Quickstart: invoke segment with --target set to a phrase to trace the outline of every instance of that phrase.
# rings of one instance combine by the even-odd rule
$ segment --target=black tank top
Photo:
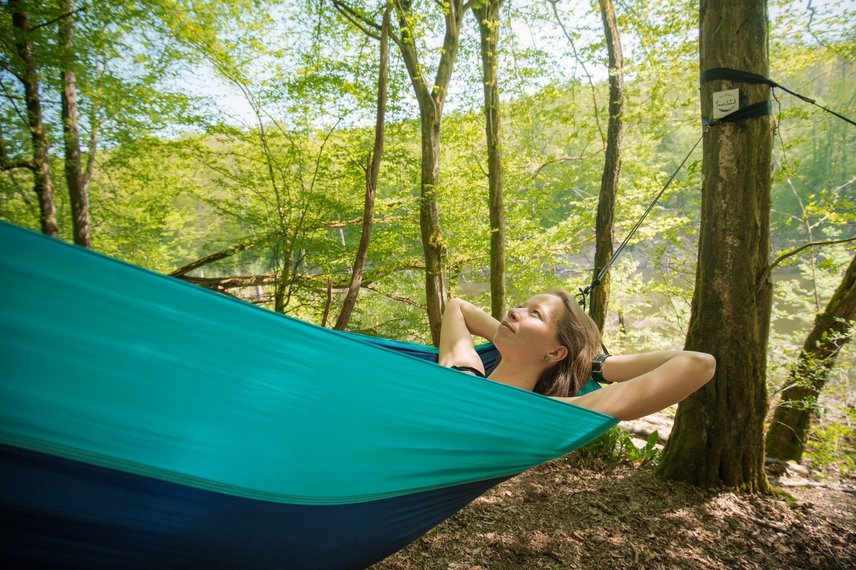
[[[472,367],[466,366],[452,366],[452,368],[464,372],[468,372],[482,378],[486,378],[485,374],[478,370]]]

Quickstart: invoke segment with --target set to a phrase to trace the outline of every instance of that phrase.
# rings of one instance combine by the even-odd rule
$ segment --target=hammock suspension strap
[[[724,80],[755,84],[766,84],[773,88],[778,88],[833,115],[856,127],[856,122],[826,107],[819,104],[815,100],[787,88],[771,79],[754,73],[728,68],[713,68],[700,74],[700,83],[704,84],[711,81]],[[702,119],[704,125],[714,125],[772,114],[772,104],[770,100],[757,103],[746,107],[715,121],[709,121]]]

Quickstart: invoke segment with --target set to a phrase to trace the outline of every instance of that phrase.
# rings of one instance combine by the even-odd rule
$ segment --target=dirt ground
[[[822,483],[788,470],[780,474],[769,473],[771,483],[791,496],[781,498],[750,496],[729,492],[702,491],[695,486],[657,479],[652,468],[626,464],[596,464],[573,455],[542,465],[496,487],[407,548],[373,566],[371,570],[438,569],[458,570],[581,569],[796,569],[809,568],[856,569],[856,497],[852,483]]]

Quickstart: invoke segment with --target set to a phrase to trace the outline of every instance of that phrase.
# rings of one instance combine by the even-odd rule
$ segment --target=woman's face
[[[562,301],[559,297],[549,294],[541,294],[531,298],[517,308],[510,309],[501,324],[493,341],[505,359],[507,357],[544,362],[544,357],[550,355],[558,349],[562,349],[557,337],[558,323],[565,309]]]

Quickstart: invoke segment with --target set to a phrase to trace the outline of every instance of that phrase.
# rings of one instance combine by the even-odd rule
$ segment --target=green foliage
[[[805,452],[806,457],[812,469],[833,472],[842,478],[851,477],[856,471],[856,409],[850,408],[845,418],[821,425],[815,425],[810,433]]]
[[[815,315],[822,310],[835,289],[852,256],[852,250],[845,245],[825,248],[814,257],[808,256],[801,259],[793,266],[781,269],[775,273],[774,299],[768,363],[768,383],[773,397],[783,388],[788,379],[788,375],[814,322]],[[837,355],[836,366],[830,371],[827,390],[848,384],[851,370],[856,369],[856,365],[849,345],[845,345],[844,349]]]
[[[194,272],[197,277],[274,276],[286,289],[282,311],[319,324],[327,301],[327,283],[346,284],[359,237],[365,187],[363,170],[373,141],[378,44],[323,1],[104,0],[78,15],[77,58],[83,138],[96,127],[99,141],[91,190],[94,248],[163,273],[248,240],[254,245]],[[500,79],[507,239],[508,302],[514,304],[535,292],[560,285],[574,292],[591,282],[594,220],[602,168],[607,109],[606,56],[600,17],[593,3],[555,3],[561,27],[550,3],[505,3],[500,42]],[[699,137],[697,1],[629,0],[617,4],[625,61],[625,146],[616,212],[615,243],[620,242]],[[419,216],[420,135],[416,102],[398,50],[392,47],[386,139],[365,278],[372,289],[363,289],[350,324],[353,331],[427,342]],[[699,148],[645,222],[612,272],[611,311],[606,324],[606,343],[612,352],[681,348],[685,335],[694,280],[701,179]],[[811,241],[850,237],[856,227],[856,199],[851,156],[856,148],[856,130],[780,92],[773,195],[773,249],[778,255]],[[476,25],[468,16],[442,125],[439,203],[452,293],[488,307],[489,235],[485,149]],[[813,13],[791,2],[771,0],[771,77],[848,115],[856,115],[852,82],[854,39],[850,6],[817,7]],[[769,366],[771,392],[780,388],[815,314],[834,289],[847,257],[847,246],[807,250],[777,268]],[[55,31],[46,26],[34,37],[44,88],[46,122],[52,142],[52,166],[62,236],[70,235],[69,209],[63,180]],[[9,158],[27,158],[31,142],[21,119],[21,83],[5,70],[0,73],[0,139]],[[33,228],[39,227],[31,173],[18,169],[0,175],[0,218]],[[440,48],[441,11],[416,2],[412,26],[425,73],[433,78]],[[276,287],[268,283],[229,292],[273,309]],[[856,361],[848,348],[830,378],[830,389],[847,385]],[[31,3],[33,21],[46,21],[57,15],[58,3]],[[378,23],[383,3],[353,1],[355,10]],[[11,70],[19,63],[8,41],[0,55]],[[9,39],[12,22],[5,11],[0,18],[0,34]],[[334,319],[344,293],[337,287],[330,309]]]
[[[585,461],[598,460],[609,463],[626,462],[642,465],[655,465],[659,459],[662,450],[657,448],[659,437],[656,431],[650,434],[644,446],[640,448],[634,444],[631,435],[616,425],[596,439],[574,452],[579,457]]]

